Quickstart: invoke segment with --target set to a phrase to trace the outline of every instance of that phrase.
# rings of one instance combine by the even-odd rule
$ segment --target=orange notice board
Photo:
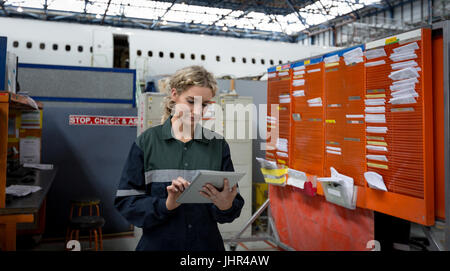
[[[318,61],[299,61],[291,64],[288,70],[286,65],[269,69],[268,90],[268,109],[273,104],[279,104],[275,120],[268,113],[268,131],[276,128],[277,139],[272,141],[273,149],[266,152],[268,159],[302,172],[319,177],[330,177],[330,166],[340,173],[353,178],[356,189],[356,209],[351,210],[327,201],[321,183],[317,185],[317,196],[309,197],[299,189],[290,185],[280,186],[270,186],[271,207],[279,235],[283,242],[298,250],[365,250],[364,242],[373,239],[373,211],[379,212],[423,225],[434,225],[435,217],[444,218],[444,185],[443,120],[443,89],[442,36],[431,36],[431,29],[423,28],[317,57]],[[375,176],[381,176],[386,189],[369,185],[365,177],[365,172],[373,172]],[[287,157],[278,147],[284,144]],[[337,225],[334,230],[329,224]]]
[[[379,173],[383,178],[388,192],[372,189],[367,186],[359,201],[365,208],[374,210],[424,225],[434,225],[434,176],[433,153],[433,101],[432,82],[431,29],[420,29],[366,45],[366,53],[375,57],[366,61],[367,70],[366,93],[366,110],[372,115],[383,116],[384,122],[371,121],[366,123],[367,137],[367,155],[366,160],[367,170]],[[384,108],[385,112],[378,112],[376,108]]]

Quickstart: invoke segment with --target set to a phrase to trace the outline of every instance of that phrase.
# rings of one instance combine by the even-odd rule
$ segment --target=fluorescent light
[[[224,31],[228,31],[228,27],[226,26],[225,26],[221,29]]]

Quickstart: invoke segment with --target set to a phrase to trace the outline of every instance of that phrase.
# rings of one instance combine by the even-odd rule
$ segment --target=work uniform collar
[[[172,124],[171,122],[172,116],[168,117],[164,123],[163,122],[162,131],[163,139],[167,140],[171,139],[175,139],[172,134]],[[194,140],[204,143],[208,144],[210,140],[204,136],[205,132],[203,127],[198,123],[197,123],[194,130]]]

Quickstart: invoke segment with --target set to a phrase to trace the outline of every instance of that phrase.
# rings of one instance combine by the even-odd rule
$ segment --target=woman
[[[199,65],[178,70],[167,83],[168,95],[165,100],[164,109],[163,124],[148,129],[138,137],[132,146],[122,174],[114,205],[124,217],[132,224],[143,229],[143,235],[136,249],[141,250],[224,250],[223,241],[216,223],[229,223],[239,216],[244,203],[235,186],[230,190],[228,180],[224,179],[224,189],[219,191],[211,185],[206,185],[200,193],[214,202],[209,204],[179,204],[175,201],[188,186],[197,170],[234,171],[228,144],[216,134],[201,127],[198,123],[208,102],[213,98],[217,90],[217,84],[212,74]]]

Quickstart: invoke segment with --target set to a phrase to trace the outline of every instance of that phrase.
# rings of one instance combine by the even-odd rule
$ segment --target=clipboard
[[[223,171],[199,170],[197,174],[193,178],[193,180],[186,190],[177,198],[177,203],[212,203],[210,200],[204,197],[199,193],[204,185],[208,183],[212,184],[214,186],[220,190],[223,189],[223,181],[226,177],[229,181],[230,189],[241,180],[246,173]]]

